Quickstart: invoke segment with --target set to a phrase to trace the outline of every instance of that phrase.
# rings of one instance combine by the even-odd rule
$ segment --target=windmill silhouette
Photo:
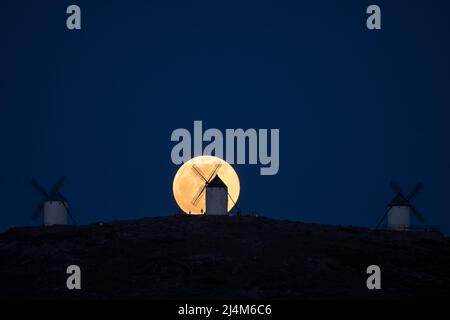
[[[220,187],[224,189],[228,198],[232,201],[235,206],[236,203],[229,193],[227,187],[220,178],[217,174],[218,170],[222,165],[222,163],[218,163],[215,167],[213,171],[209,174],[208,178],[197,165],[193,164],[192,169],[198,177],[199,176],[203,181],[205,183],[199,189],[193,198],[191,203],[196,206],[200,200],[202,195],[208,187],[212,186]]]
[[[34,177],[31,181],[31,185],[42,195],[42,201],[32,214],[31,216],[32,220],[36,220],[42,215],[44,215],[44,225],[67,224],[69,216],[74,224],[77,224],[73,216],[72,216],[68,207],[68,202],[66,198],[61,194],[60,189],[66,181],[66,177],[61,177],[57,181],[52,188],[48,192]]]
[[[390,185],[394,192],[396,193],[393,199],[388,203],[387,208],[385,212],[377,224],[376,229],[380,228],[379,227],[384,221],[387,217],[387,223],[386,227],[390,230],[411,230],[411,211],[414,216],[420,223],[424,224],[426,220],[425,220],[424,216],[420,213],[412,203],[412,202],[420,191],[424,188],[422,183],[418,183],[412,191],[406,196],[396,182],[391,182]]]

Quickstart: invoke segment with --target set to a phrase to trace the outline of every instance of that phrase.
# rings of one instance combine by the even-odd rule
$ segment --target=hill
[[[407,298],[444,298],[450,296],[450,239],[436,233],[411,233],[376,231],[360,228],[307,224],[299,222],[283,221],[260,217],[168,216],[79,226],[63,226],[14,228],[0,235],[0,298],[69,299],[73,298],[94,299],[124,298],[167,299],[250,299]],[[373,264],[381,266],[382,275],[382,290],[369,291],[366,287],[366,268]],[[82,290],[66,290],[66,267],[74,264],[80,266],[82,274]]]

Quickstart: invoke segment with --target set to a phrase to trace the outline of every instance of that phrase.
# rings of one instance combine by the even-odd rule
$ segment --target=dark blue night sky
[[[33,176],[48,187],[61,175],[69,178],[63,190],[79,223],[128,219],[173,214],[177,209],[172,193],[172,179],[178,167],[171,163],[171,132],[177,128],[193,129],[193,120],[202,120],[204,128],[280,128],[280,171],[276,176],[259,176],[259,166],[234,165],[241,179],[240,208],[275,218],[320,223],[374,227],[393,194],[388,182],[395,180],[408,192],[420,180],[425,187],[414,203],[431,224],[440,224],[446,233],[450,233],[450,25],[448,1],[271,1],[55,1],[11,1],[0,3],[1,57],[0,102],[0,193],[1,207],[0,230],[19,225],[35,225],[29,217],[41,199],[29,182]],[[367,5],[379,4],[382,11],[382,31],[368,31],[365,25]],[[82,9],[82,31],[69,31],[66,27],[66,7],[74,2]]]

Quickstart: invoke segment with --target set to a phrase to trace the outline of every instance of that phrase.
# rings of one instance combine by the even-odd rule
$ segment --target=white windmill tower
[[[204,213],[208,215],[228,215],[228,196],[236,207],[236,203],[228,192],[228,189],[224,182],[220,178],[217,173],[219,169],[223,164],[219,162],[211,173],[208,178],[204,175],[202,171],[194,164],[192,167],[193,171],[204,181],[204,185],[200,188],[192,200],[192,205],[197,205],[204,191],[206,191],[206,195],[205,202],[206,209]]]
[[[224,182],[220,178],[217,174],[206,186],[206,215],[228,215],[228,189]]]
[[[35,220],[40,217],[43,212],[44,215],[44,226],[59,225],[64,225],[68,224],[68,216],[75,224],[76,222],[72,215],[70,214],[67,201],[62,195],[59,190],[65,182],[66,178],[62,176],[56,183],[52,189],[48,192],[34,179],[32,179],[31,183],[34,188],[43,196],[43,201],[39,206],[33,213],[31,217]]]
[[[394,198],[388,203],[386,212],[385,213],[380,220],[376,228],[378,228],[387,216],[387,221],[386,228],[389,230],[405,231],[412,230],[411,222],[412,218],[411,213],[422,223],[424,223],[425,219],[412,204],[412,201],[421,190],[423,186],[420,182],[408,196],[405,196],[397,184],[391,181],[391,186],[396,194]]]

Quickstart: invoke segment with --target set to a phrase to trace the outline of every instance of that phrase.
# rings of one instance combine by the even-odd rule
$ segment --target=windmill
[[[34,220],[38,219],[43,213],[44,217],[44,225],[47,226],[59,224],[60,225],[64,225],[68,224],[68,218],[69,216],[73,223],[77,223],[73,217],[70,213],[68,206],[68,202],[59,190],[63,185],[67,179],[65,177],[61,177],[55,184],[49,192],[40,184],[33,178],[31,181],[32,186],[41,194],[43,198],[42,203],[38,207],[33,213],[31,217],[33,221]]]
[[[217,173],[216,176],[210,181],[206,187],[206,214],[211,215],[228,215],[228,188]]]
[[[206,176],[197,165],[193,164],[192,169],[195,173],[197,175],[203,180],[204,184],[198,191],[192,200],[192,205],[197,205],[206,189],[206,214],[217,215],[224,215],[228,214],[228,196],[235,206],[236,204],[233,199],[228,192],[228,188],[227,187],[217,174],[218,170],[222,165],[222,163],[218,163],[207,179]]]
[[[421,191],[423,187],[422,183],[418,183],[411,193],[406,196],[395,182],[389,183],[396,194],[392,200],[388,203],[386,212],[384,214],[381,218],[376,227],[376,230],[380,226],[387,216],[387,229],[392,230],[402,230],[404,231],[411,230],[411,212],[422,224],[425,223],[425,218],[419,212],[411,202],[417,195]]]

